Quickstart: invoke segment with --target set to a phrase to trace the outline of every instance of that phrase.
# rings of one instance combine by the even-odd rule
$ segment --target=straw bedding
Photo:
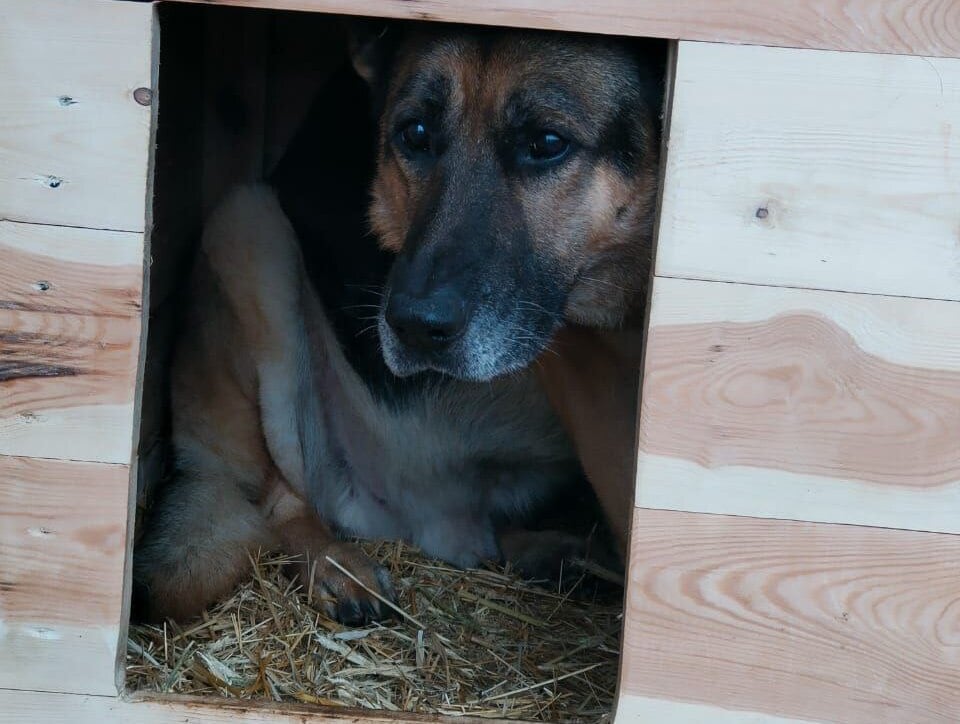
[[[563,592],[528,583],[499,567],[464,571],[421,556],[415,549],[400,543],[362,543],[366,551],[390,570],[398,591],[397,613],[392,620],[352,630],[325,617],[297,584],[283,576],[284,559],[262,555],[254,561],[253,576],[226,600],[192,625],[131,626],[127,657],[128,686],[140,690],[302,702],[331,706],[563,722],[595,722],[608,720],[616,683],[623,594],[616,582],[596,587],[596,577],[615,582],[616,575],[581,562],[584,572],[572,588]]]

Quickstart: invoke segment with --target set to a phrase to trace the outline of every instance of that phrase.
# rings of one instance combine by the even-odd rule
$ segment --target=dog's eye
[[[540,131],[534,135],[527,150],[530,159],[537,162],[541,162],[558,160],[568,153],[571,144],[564,138],[558,134],[552,131]]]
[[[413,121],[404,126],[400,133],[400,137],[404,145],[413,152],[428,152],[431,148],[431,135],[425,124],[420,121]]]

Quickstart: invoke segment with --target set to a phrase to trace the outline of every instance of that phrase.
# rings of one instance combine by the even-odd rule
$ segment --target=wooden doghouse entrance
[[[913,2],[724,2],[708,9],[695,0],[581,3],[540,0],[514,5],[380,0],[239,0],[213,4],[357,13],[679,39],[673,66],[657,253],[639,425],[636,507],[616,719],[620,721],[725,721],[954,722],[960,715],[960,471],[960,246],[960,30],[960,5],[931,0]],[[147,289],[150,265],[178,264],[176,240],[188,237],[218,185],[214,169],[230,169],[231,153],[203,140],[203,116],[186,111],[217,100],[187,83],[156,92],[162,31],[154,4],[116,0],[6,0],[0,4],[0,577],[0,722],[304,721],[338,716],[336,712],[130,696],[122,691],[136,479],[156,476],[157,367],[144,355],[148,315],[152,340],[162,347],[167,288]],[[162,143],[167,107],[169,124],[198,133],[166,170],[152,167],[154,141]],[[270,159],[290,130],[258,116],[260,158]],[[258,68],[238,54],[221,60],[241,88],[256,88]],[[166,196],[175,213],[153,206],[154,188],[166,175],[185,185]],[[175,65],[186,78],[203,30],[196,29]],[[238,26],[238,40],[255,47],[259,37]],[[197,173],[180,178],[179,163]]]
[[[200,621],[168,626],[133,625],[127,641],[128,690],[136,695],[180,693],[344,707],[544,720],[596,720],[609,713],[614,702],[622,624],[622,577],[608,570],[604,585],[588,575],[561,590],[528,584],[504,571],[465,571],[420,557],[404,544],[362,545],[390,571],[404,614],[392,622],[345,630],[316,610],[320,604],[282,575],[282,566],[264,555],[256,574]],[[367,84],[354,72],[347,51],[345,18],[325,14],[196,5],[160,5],[159,103],[154,176],[150,324],[141,419],[139,510],[149,516],[152,493],[165,479],[167,426],[164,411],[171,336],[198,240],[200,222],[236,183],[265,178],[276,187],[282,204],[303,236],[303,250],[318,293],[362,287],[385,263],[373,254],[374,239],[364,236],[373,162],[369,147],[376,136]],[[362,261],[373,266],[365,275],[328,246],[370,246]],[[362,307],[362,327],[370,328],[370,303],[380,302],[379,293],[352,293],[343,312]]]

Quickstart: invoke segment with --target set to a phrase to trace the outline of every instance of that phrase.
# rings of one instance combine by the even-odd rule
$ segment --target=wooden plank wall
[[[635,516],[618,721],[709,721],[954,722],[960,720],[960,436],[960,140],[953,127],[960,116],[960,61],[681,42],[678,50],[641,403]]]
[[[180,0],[260,8],[274,8],[506,26],[731,43],[960,58],[960,5],[952,0],[746,0],[592,0],[487,0],[481,3],[474,0]]]
[[[637,495],[618,721],[735,721],[952,722],[960,718],[960,563],[958,529],[960,364],[957,235],[960,224],[960,165],[955,130],[960,62],[682,43],[679,51],[641,416]],[[0,11],[0,174],[0,546],[0,721],[302,720],[304,712],[201,708],[192,702],[129,702],[116,698],[115,666],[124,620],[124,567],[143,327],[143,265],[151,108],[135,101],[134,89],[151,87],[152,7],[101,0],[3,0]],[[938,2],[755,3],[745,15],[743,3],[601,3],[509,4],[288,0],[286,6],[505,24],[761,42],[775,30],[779,44],[960,56],[957,4]]]
[[[88,0],[5,0],[0,5],[0,223],[0,687],[116,694],[115,670],[121,629],[128,500],[135,443],[136,391],[140,359],[147,188],[151,107],[135,100],[135,89],[151,89],[153,9],[150,5]]]

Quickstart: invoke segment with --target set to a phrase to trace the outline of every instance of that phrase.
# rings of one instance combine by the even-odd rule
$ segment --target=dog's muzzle
[[[391,294],[385,310],[385,319],[400,343],[410,350],[425,356],[441,353],[462,336],[467,325],[468,312],[465,300],[451,288],[439,288],[422,297],[399,292]]]

